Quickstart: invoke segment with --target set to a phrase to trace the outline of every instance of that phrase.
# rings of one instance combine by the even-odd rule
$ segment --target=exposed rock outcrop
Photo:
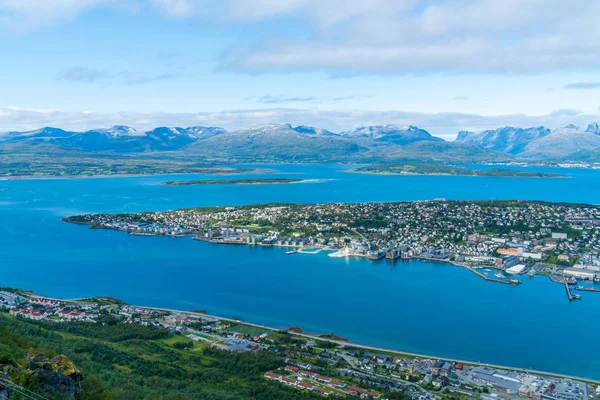
[[[63,395],[72,396],[76,399],[78,399],[82,388],[83,374],[66,356],[62,355],[50,358],[46,354],[33,350],[29,350],[26,357],[29,373],[33,375],[46,387]]]

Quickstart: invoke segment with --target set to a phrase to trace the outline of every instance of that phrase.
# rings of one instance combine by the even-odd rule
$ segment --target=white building
[[[592,271],[585,270],[572,268],[566,268],[563,270],[564,274],[583,279],[592,279],[595,277],[595,273]]]
[[[506,269],[506,273],[510,274],[514,274],[519,275],[517,274],[522,274],[526,267],[524,264],[518,264]]]

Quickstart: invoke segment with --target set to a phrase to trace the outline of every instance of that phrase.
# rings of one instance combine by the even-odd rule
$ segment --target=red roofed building
[[[286,366],[285,369],[286,371],[294,373],[298,373],[300,370],[299,368],[292,366]]]
[[[361,396],[359,395],[367,394],[365,393],[367,392],[360,388],[352,386],[348,386],[346,390],[351,393],[354,394]]]
[[[315,387],[311,384],[305,382],[301,382],[297,385],[302,389],[313,390],[314,388]]]
[[[282,377],[281,380],[284,383],[292,386],[296,386],[298,382],[294,379],[293,379],[286,377]]]
[[[69,316],[72,319],[77,320],[81,318],[82,314],[81,312],[74,311],[70,313]]]
[[[329,395],[335,392],[331,391],[333,390],[325,389],[320,387],[316,387],[315,390],[316,391],[323,394]]]
[[[332,381],[332,378],[320,375],[317,375],[316,378],[319,381],[327,383]]]
[[[272,372],[274,371],[270,371],[266,373],[265,376],[267,379],[276,380],[280,380],[282,378],[281,375],[279,375]]]
[[[316,377],[318,374],[317,373],[305,370],[300,370],[299,373],[304,376],[312,378],[316,378]]]

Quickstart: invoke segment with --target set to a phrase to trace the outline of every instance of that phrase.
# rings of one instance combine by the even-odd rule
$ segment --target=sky
[[[122,124],[145,130],[158,126],[210,125],[233,129],[267,123],[312,124],[335,132],[372,124],[416,125],[449,140],[461,130],[486,130],[507,125],[559,127],[571,123],[583,126],[600,119],[600,2],[589,0],[135,0],[0,0],[0,131],[35,129],[47,125],[80,130]]]

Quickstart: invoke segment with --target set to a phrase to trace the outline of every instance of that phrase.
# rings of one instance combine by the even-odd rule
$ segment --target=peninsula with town
[[[208,207],[155,212],[80,215],[63,218],[67,222],[86,225],[96,229],[111,229],[142,236],[164,235],[173,236],[192,236],[197,240],[218,244],[272,246],[287,248],[286,254],[325,252],[330,258],[361,257],[374,260],[422,259],[449,263],[468,270],[487,281],[502,284],[520,285],[522,276],[545,276],[562,287],[569,301],[582,299],[582,292],[595,292],[594,282],[600,281],[600,259],[597,254],[600,247],[600,207],[582,204],[552,203],[536,201],[450,201],[439,199],[431,201],[354,203],[298,204],[277,203],[257,205]]]

